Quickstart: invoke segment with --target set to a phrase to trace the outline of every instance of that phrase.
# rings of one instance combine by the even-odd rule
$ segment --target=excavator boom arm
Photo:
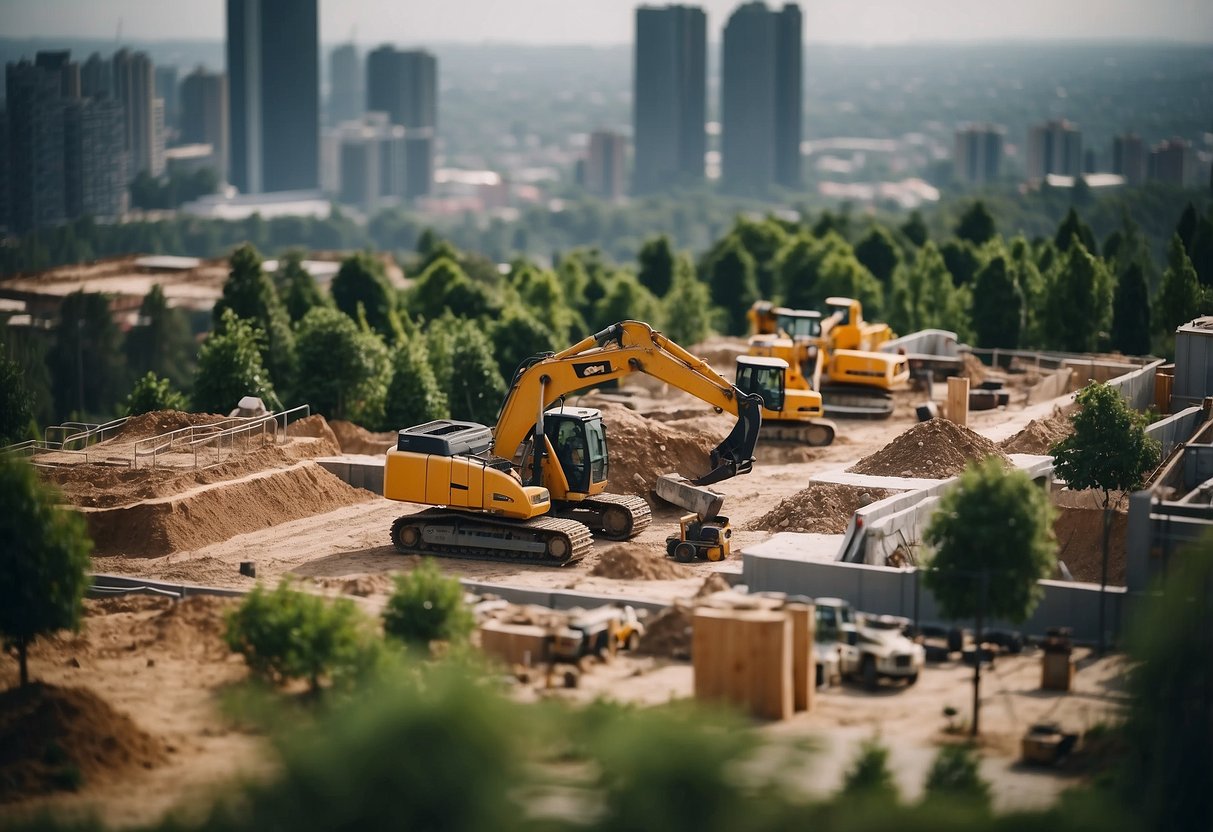
[[[733,429],[711,455],[711,471],[694,482],[706,485],[749,471],[761,421],[761,398],[743,393],[702,360],[642,322],[624,320],[558,353],[536,359],[519,369],[500,411],[494,438],[494,454],[511,459],[535,426],[539,414],[566,394],[641,371],[676,387],[723,411],[727,410],[739,418]]]

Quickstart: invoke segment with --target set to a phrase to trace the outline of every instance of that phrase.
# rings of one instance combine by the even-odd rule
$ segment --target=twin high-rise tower
[[[721,75],[721,187],[730,193],[761,194],[775,185],[795,189],[801,184],[800,149],[802,134],[802,19],[799,7],[791,2],[774,11],[761,2],[750,2],[736,9],[724,27]],[[703,9],[687,6],[637,8],[634,77],[634,161],[633,193],[655,192],[676,185],[703,182],[705,169],[706,77],[707,25]]]

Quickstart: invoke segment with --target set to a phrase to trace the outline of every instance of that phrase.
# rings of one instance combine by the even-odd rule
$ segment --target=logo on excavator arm
[[[598,361],[598,362],[576,364],[572,365],[577,378],[585,378],[610,373],[612,368],[609,361]]]

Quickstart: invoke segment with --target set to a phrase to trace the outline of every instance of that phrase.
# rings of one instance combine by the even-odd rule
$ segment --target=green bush
[[[463,588],[457,579],[445,577],[433,561],[426,558],[412,573],[400,575],[395,579],[396,588],[383,613],[384,629],[386,633],[408,644],[424,646],[435,640],[458,642],[466,639],[474,627],[474,618],[463,597]]]
[[[844,776],[842,794],[849,796],[861,796],[867,799],[895,803],[898,799],[898,790],[888,766],[889,749],[874,737],[862,742],[858,752]]]
[[[347,680],[365,669],[372,662],[375,652],[366,619],[348,599],[329,600],[292,589],[285,578],[273,591],[268,592],[261,586],[256,587],[239,607],[228,616],[225,637],[231,650],[242,653],[253,675],[279,685],[294,679],[306,679],[314,692],[319,690],[324,679],[332,681]]]
[[[139,379],[135,384],[125,403],[127,416],[134,416],[150,412],[164,410],[185,410],[187,406],[185,396],[172,389],[169,379],[158,379],[154,372],[149,371],[146,375]]]
[[[955,805],[969,805],[988,808],[990,803],[990,785],[980,776],[977,755],[971,747],[966,745],[949,745],[941,748],[936,756],[928,773],[924,786],[926,800],[948,799]]]

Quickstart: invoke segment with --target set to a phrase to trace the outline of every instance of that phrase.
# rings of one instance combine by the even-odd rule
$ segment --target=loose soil
[[[1101,509],[1055,506],[1056,516],[1052,527],[1058,542],[1058,560],[1064,563],[1076,581],[1100,583],[1102,568],[1102,549],[1103,513]],[[1109,543],[1108,584],[1118,586],[1125,586],[1127,511],[1113,511]]]
[[[963,365],[959,375],[966,378],[970,381],[970,390],[976,389],[986,378],[991,371],[983,362],[971,353],[965,352],[962,356]]]
[[[290,423],[287,429],[287,436],[292,437],[305,437],[319,439],[323,444],[323,451],[318,451],[316,455],[335,455],[342,452],[338,438],[323,415],[315,414],[303,419]]]
[[[748,524],[749,529],[757,531],[784,531],[829,534],[840,534],[844,532],[852,516],[857,509],[896,493],[884,489],[860,487],[829,483],[812,483],[806,488],[783,500],[773,510]]]
[[[726,578],[718,572],[713,572],[706,578],[694,597],[698,599],[723,591],[729,590],[731,586]]]
[[[1069,419],[1059,408],[1054,408],[1053,414],[1046,419],[1033,419],[1021,431],[999,443],[999,448],[1006,453],[1016,453],[1044,455],[1049,453],[1051,446],[1071,435],[1074,430]]]
[[[621,543],[602,550],[598,553],[598,561],[588,574],[592,576],[626,580],[670,580],[688,577],[693,574],[689,568],[666,557],[664,552],[655,551],[653,547],[631,543]]]
[[[695,426],[666,424],[641,415],[623,405],[612,402],[598,401],[593,405],[601,410],[606,427],[610,457],[609,492],[648,496],[660,475],[667,473],[679,473],[692,480],[710,471],[709,453],[720,441],[721,436]]]
[[[0,804],[58,791],[74,791],[86,784],[119,779],[133,769],[150,769],[166,760],[164,742],[142,730],[126,715],[116,710],[90,690],[34,683],[26,688],[13,688],[0,693]]]
[[[190,413],[172,410],[150,412],[132,417],[122,424],[110,439],[96,446],[100,448],[111,442],[129,442],[152,437],[193,426],[213,424],[227,418],[217,414]]]
[[[1002,451],[987,438],[945,419],[937,418],[915,424],[879,451],[861,460],[846,471],[853,473],[881,476],[916,477],[934,479],[944,479],[960,474],[969,462],[995,456],[1009,467],[1011,462]]]
[[[241,479],[200,486],[180,494],[112,508],[85,509],[84,514],[90,536],[94,542],[94,554],[101,556],[158,557],[172,552],[195,549],[245,533],[370,500],[373,494],[352,487],[314,463],[300,462],[289,468],[255,473]]]
[[[675,605],[665,609],[646,623],[645,632],[637,652],[642,655],[679,659],[689,659],[692,637],[692,615],[690,610],[680,605]]]
[[[328,423],[340,447],[341,454],[383,455],[388,449],[396,447],[398,435],[394,432],[371,432],[352,422],[341,420],[335,420]]]

